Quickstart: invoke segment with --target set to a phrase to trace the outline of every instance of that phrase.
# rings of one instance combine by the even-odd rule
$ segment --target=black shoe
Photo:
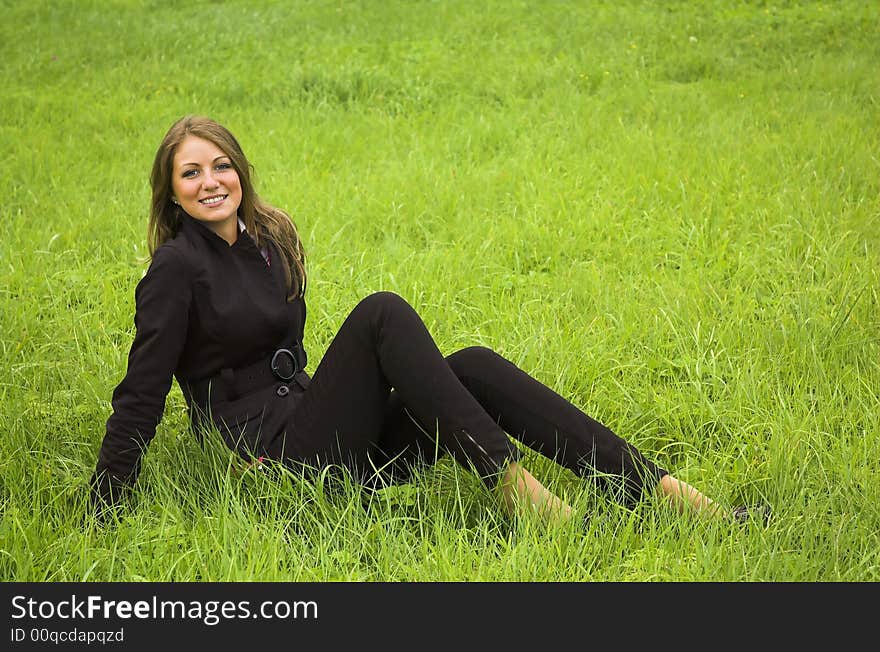
[[[768,525],[771,517],[771,510],[770,505],[762,504],[756,505],[743,505],[735,507],[732,512],[733,519],[737,522],[745,524],[752,520],[759,520],[764,526]]]

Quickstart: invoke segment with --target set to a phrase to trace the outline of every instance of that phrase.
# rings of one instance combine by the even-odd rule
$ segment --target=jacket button
[[[289,393],[289,387],[285,385],[280,385],[276,390],[276,392],[277,396],[282,397],[286,397]]]

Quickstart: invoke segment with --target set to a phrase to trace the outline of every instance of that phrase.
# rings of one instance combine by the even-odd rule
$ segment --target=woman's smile
[[[225,201],[229,194],[223,194],[221,195],[214,195],[198,201],[202,204],[209,206],[216,206]]]
[[[193,135],[189,135],[181,141],[174,155],[172,181],[173,200],[188,214],[208,227],[231,244],[237,239],[237,214],[242,198],[242,193],[240,177],[227,153],[211,141]]]

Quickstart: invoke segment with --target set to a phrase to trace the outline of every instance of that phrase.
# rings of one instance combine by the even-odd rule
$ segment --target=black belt
[[[281,383],[278,389],[280,395],[286,395],[289,391],[288,386],[293,380],[304,389],[308,386],[309,378],[304,369],[306,362],[306,354],[302,345],[296,344],[290,347],[281,348],[253,363],[236,369],[226,368],[214,376],[194,381],[184,381],[181,385],[181,389],[188,398],[200,406],[208,406],[209,402],[229,401],[275,383]]]

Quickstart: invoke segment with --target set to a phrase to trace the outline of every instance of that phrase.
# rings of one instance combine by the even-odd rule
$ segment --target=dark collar
[[[255,246],[255,243],[246,230],[240,229],[236,242],[230,245],[220,236],[204,224],[183,212],[181,229],[189,233],[197,234],[205,239],[213,246],[224,250],[228,250],[237,247],[242,247]]]

